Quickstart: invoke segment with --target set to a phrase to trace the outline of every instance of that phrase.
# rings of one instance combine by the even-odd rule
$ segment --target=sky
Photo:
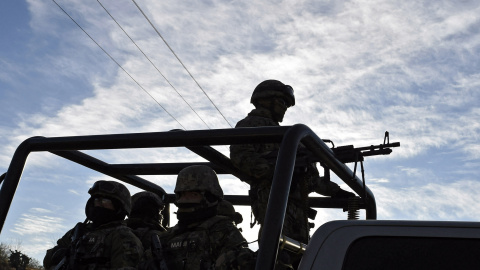
[[[477,192],[480,188],[480,108],[480,2],[464,0],[413,1],[379,0],[194,1],[111,0],[9,0],[0,2],[0,174],[6,172],[16,148],[26,139],[33,136],[51,137],[167,131],[174,129],[194,130],[231,128],[254,107],[249,103],[252,90],[263,80],[276,79],[293,86],[297,104],[288,110],[282,125],[306,124],[322,139],[331,139],[337,145],[365,146],[382,143],[385,130],[390,133],[390,141],[402,143],[388,156],[370,157],[364,162],[366,183],[376,196],[378,219],[477,221],[480,207]],[[88,188],[97,180],[111,178],[47,153],[32,153],[29,157],[0,237],[0,242],[18,247],[27,254],[42,261],[45,254],[66,231],[85,218],[84,209]],[[182,148],[165,149],[94,151],[85,152],[110,163],[194,162],[203,160]],[[249,186],[233,176],[219,176],[225,194],[247,194]],[[236,206],[245,219],[240,226],[248,242],[255,242],[259,225],[250,230],[250,208]],[[316,227],[330,220],[347,219],[347,214],[338,209],[320,209],[315,221]],[[143,176],[172,194],[176,176]],[[228,146],[215,147],[228,157]],[[133,195],[139,188],[127,185]],[[340,179],[332,179],[348,190]]]

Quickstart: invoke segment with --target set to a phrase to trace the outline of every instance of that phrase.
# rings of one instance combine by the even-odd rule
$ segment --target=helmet
[[[138,203],[140,207],[142,205],[140,204],[148,203],[148,204],[160,209],[161,208],[163,208],[164,204],[161,198],[156,194],[152,192],[144,191],[134,194],[131,198],[131,200],[132,208],[136,208]]]
[[[161,230],[162,228],[163,214],[160,212],[164,210],[164,204],[161,198],[156,193],[146,191],[142,191],[135,194],[131,197],[132,204],[132,208],[131,213],[127,222],[128,226],[134,229],[140,227],[149,226],[147,227],[153,226],[157,229]]]
[[[108,198],[117,200],[121,205],[126,214],[129,215],[131,211],[131,204],[130,193],[128,189],[122,184],[114,181],[102,180],[98,180],[100,181],[95,182],[88,192],[92,197],[96,195],[101,196]]]
[[[283,84],[283,83],[277,80],[265,80],[258,85],[254,90],[250,102],[253,104],[255,104],[257,100],[267,98],[280,97],[284,98],[287,103],[288,108],[295,105],[294,89],[291,86]]]
[[[235,209],[233,205],[229,201],[223,200],[218,204],[217,209],[217,214],[229,217],[237,224],[241,223],[243,220],[243,218],[241,214],[235,211]]]
[[[203,165],[194,165],[185,168],[180,171],[178,175],[176,185],[174,191],[178,198],[179,193],[185,191],[193,191],[208,192],[212,195],[218,199],[223,199],[223,191],[219,184],[217,176],[214,170],[207,166]]]

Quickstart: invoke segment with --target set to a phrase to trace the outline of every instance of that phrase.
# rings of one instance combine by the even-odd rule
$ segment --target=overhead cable
[[[189,75],[195,82],[197,85],[205,95],[220,114],[231,128],[233,128],[233,127],[215,104],[204,90],[193,76],[186,67],[180,59],[160,33],[153,24],[148,17],[134,0],[132,0],[132,1],[136,6],[149,23],[155,31],[164,42],[169,49],[173,54]]]
[[[131,37],[124,29],[99,0],[96,1],[100,4],[100,5],[111,18],[117,25],[125,34],[137,48],[145,57],[158,72],[167,82],[182,99],[198,117],[207,127],[209,129],[210,129],[209,125],[205,122],[195,110],[185,99],[177,90],[171,83],[157,67],[151,60],[137,44]]]
[[[163,110],[179,124],[182,128],[186,130],[186,129],[171,113],[166,110],[166,108],[161,105],[145,88],[141,86],[139,82],[134,79],[114,58],[85,31],[68,13],[54,0],[52,0],[75,24],[101,49],[101,50],[129,76],[137,85],[155,101]]]

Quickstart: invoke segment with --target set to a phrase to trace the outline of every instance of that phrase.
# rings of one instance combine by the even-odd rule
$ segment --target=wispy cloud
[[[476,181],[460,181],[448,184],[440,184],[430,183],[425,185],[407,188],[397,189],[390,189],[375,185],[371,188],[376,195],[379,219],[390,219],[394,218],[399,219],[424,220],[478,220],[475,216],[478,211],[480,204],[475,198],[476,191],[480,184]]]
[[[440,1],[430,2],[381,0],[369,1],[277,1],[235,2],[214,1],[191,4],[180,1],[145,1],[138,2],[159,31],[230,123],[234,124],[254,108],[249,102],[254,86],[266,79],[278,79],[294,87],[297,103],[286,113],[284,126],[301,122],[308,125],[322,138],[332,139],[337,145],[363,146],[382,143],[384,131],[388,130],[392,140],[402,143],[385,162],[367,163],[367,181],[377,198],[379,218],[406,219],[474,219],[476,206],[474,190],[478,190],[480,111],[480,76],[478,71],[480,36],[478,31],[480,6],[476,1]],[[53,3],[28,0],[30,37],[20,42],[25,46],[17,49],[24,57],[11,58],[1,53],[0,81],[2,88],[0,103],[3,112],[0,129],[0,167],[6,170],[16,147],[25,139],[34,136],[66,136],[163,131],[180,128],[178,121],[188,130],[207,128],[95,0],[57,1],[138,83],[134,81],[121,69]],[[130,0],[114,1],[102,0],[103,4],[187,101],[211,128],[227,128],[227,124]],[[81,172],[50,154],[35,154],[29,158],[25,175],[30,185],[53,186],[79,200],[98,177],[97,173]],[[15,234],[32,236],[35,231],[41,236],[63,233],[67,228],[61,223],[72,222],[72,218],[47,212],[48,206],[29,206],[10,230]],[[96,157],[112,163],[184,162],[202,160],[185,150],[163,149],[88,152]],[[169,191],[173,189],[174,176],[145,176]],[[235,179],[226,179],[225,193],[246,192],[245,184]],[[316,225],[333,219],[346,217],[334,210],[322,210]],[[254,239],[256,233],[248,230],[248,235]],[[244,218],[251,214],[245,209]]]
[[[53,214],[49,210],[38,208],[33,208],[27,213],[23,214],[18,223],[14,225],[14,227],[11,231],[20,235],[20,236],[33,235],[39,235],[47,233],[55,233],[66,229],[66,226],[62,224],[65,219],[45,214]]]

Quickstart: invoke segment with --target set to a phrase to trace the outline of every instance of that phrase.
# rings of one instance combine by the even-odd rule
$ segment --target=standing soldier
[[[342,190],[337,184],[321,178],[315,164],[295,168],[282,233],[289,237],[308,244],[310,225],[307,218],[309,209],[307,204],[309,193],[314,192],[327,196],[346,197],[354,196],[355,194]],[[263,225],[275,167],[276,158],[280,145],[275,143],[269,144],[247,144],[230,146],[230,157],[234,165],[253,179],[250,183],[250,195],[252,202],[252,211],[259,224]],[[282,122],[287,108],[295,105],[295,100],[293,88],[277,80],[267,80],[260,83],[254,90],[250,102],[256,107],[245,118],[237,123],[236,128],[247,127],[278,126]]]
[[[148,262],[146,266],[138,267],[142,269],[187,269],[191,270],[214,269],[253,269],[255,264],[252,252],[240,232],[228,217],[217,215],[217,205],[223,198],[223,192],[221,188],[215,171],[208,166],[200,165],[185,167],[178,175],[175,189],[178,223],[166,232],[160,234],[158,243],[153,244],[159,248],[151,252],[157,257],[153,262]]]
[[[132,208],[131,213],[127,221],[127,226],[131,228],[136,236],[139,238],[142,243],[144,250],[147,250],[151,248],[151,240],[153,235],[156,235],[167,230],[162,225],[163,217],[162,212],[164,208],[164,204],[161,198],[156,193],[145,191],[134,194],[131,199],[132,203]]]
[[[143,248],[141,242],[125,224],[124,220],[126,215],[130,214],[131,207],[130,194],[127,188],[122,184],[112,181],[101,180],[94,183],[88,192],[91,196],[85,206],[86,218],[85,222],[78,224],[57,241],[57,246],[48,250],[43,262],[45,269],[76,269],[80,270],[93,269],[135,269],[142,258],[143,254]]]

